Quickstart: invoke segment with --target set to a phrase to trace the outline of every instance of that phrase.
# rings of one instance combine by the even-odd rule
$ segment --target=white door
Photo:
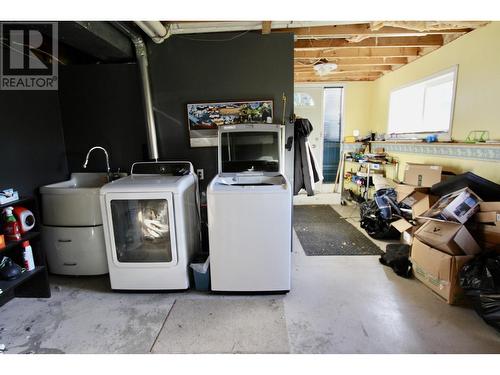
[[[171,191],[163,193],[150,193],[146,194],[134,193],[111,193],[106,195],[106,207],[110,235],[111,255],[108,250],[108,255],[116,267],[123,267],[127,268],[140,266],[145,267],[156,267],[175,266],[177,262],[177,253],[172,195]]]
[[[318,168],[323,174],[323,161],[324,119],[324,87],[316,87],[296,85],[294,89],[294,112],[298,117],[307,118],[312,124],[313,130],[308,138],[315,157],[318,163]],[[322,192],[322,183],[320,182],[315,184],[315,192]]]

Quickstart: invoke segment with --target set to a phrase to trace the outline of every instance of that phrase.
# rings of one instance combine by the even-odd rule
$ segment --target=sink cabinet
[[[42,230],[42,241],[46,250],[49,269],[51,273],[67,275],[99,275],[108,273],[106,253],[99,197],[100,188],[108,182],[107,173],[72,173],[69,180],[41,187],[40,191],[42,198],[43,225]]]

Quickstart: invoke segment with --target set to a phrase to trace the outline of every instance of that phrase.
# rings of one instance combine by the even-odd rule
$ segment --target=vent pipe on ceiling
[[[161,22],[157,21],[133,21],[138,26],[156,43],[161,43],[170,36],[170,32]]]
[[[146,117],[147,132],[147,136],[149,155],[150,159],[157,161],[159,157],[156,132],[151,90],[148,67],[148,60],[146,46],[144,41],[140,35],[126,25],[120,22],[111,22],[113,26],[129,37],[134,45],[137,61],[139,68],[143,91],[143,98]]]

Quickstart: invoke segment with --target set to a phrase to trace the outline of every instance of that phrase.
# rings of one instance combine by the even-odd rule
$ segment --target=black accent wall
[[[110,156],[110,164],[113,171],[118,168],[129,173],[132,162],[146,159],[146,138],[145,121],[142,102],[142,94],[138,71],[136,64],[98,64],[96,65],[73,65],[60,68],[59,91],[59,96],[66,148],[69,168],[71,172],[78,172],[87,171],[94,172],[105,171],[105,158],[102,151],[94,151],[89,160],[88,167],[85,171],[82,167],[86,154],[91,147],[97,145],[106,148]]]
[[[110,162],[113,170],[129,171],[133,162],[147,159],[145,120],[141,85],[137,64],[94,64],[60,66],[59,92],[0,92],[0,107],[2,116],[0,144],[4,153],[0,173],[2,186],[21,186],[28,191],[45,183],[64,180],[70,172],[83,171],[82,164],[89,148],[96,145],[104,146],[110,152]],[[282,93],[287,96],[286,119],[293,113],[293,35],[285,33],[263,35],[259,32],[172,36],[160,45],[148,40],[150,76],[152,85],[160,160],[187,160],[205,171],[205,180],[201,182],[202,190],[217,172],[217,147],[190,148],[187,127],[186,103],[202,101],[218,101],[273,98],[274,102],[274,120],[279,123],[282,118]],[[91,157],[87,171],[105,171],[104,155],[98,151]],[[289,178],[293,176],[293,151],[287,152],[286,168]],[[288,125],[287,136],[293,135],[293,125]],[[67,163],[64,156],[66,150]]]
[[[186,104],[198,102],[255,99],[274,99],[274,122],[282,122],[282,93],[287,96],[286,119],[293,113],[293,35],[286,33],[263,35],[259,32],[230,33],[181,35],[171,37],[161,44],[148,42],[151,78],[160,158],[167,160],[189,160],[198,168],[205,169],[205,180],[200,182],[203,189],[217,172],[217,147],[197,148],[190,148],[187,126]],[[293,150],[287,153],[287,175],[293,178]],[[293,136],[293,128],[290,124],[287,129],[287,135]]]
[[[38,187],[51,183],[61,181],[67,178],[68,173],[57,91],[0,91],[0,189],[13,188],[23,195],[34,195]]]

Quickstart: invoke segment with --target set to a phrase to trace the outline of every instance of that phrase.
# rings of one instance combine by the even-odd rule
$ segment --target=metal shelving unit
[[[379,163],[371,161],[362,161],[362,162],[351,160],[346,160],[346,155],[344,152],[343,157],[341,176],[341,193],[343,197],[346,186],[345,179],[345,175],[347,172],[352,173],[356,173],[357,176],[362,177],[366,179],[366,184],[362,187],[365,189],[360,188],[360,196],[366,200],[370,199],[369,195],[370,189],[374,188],[374,186],[371,182],[370,178],[373,177],[373,170],[384,170],[384,174],[386,178],[387,167],[391,167],[394,169],[392,179],[397,178],[399,170],[399,163]],[[355,172],[351,170],[346,172],[346,166],[348,163],[358,165],[359,167],[364,166],[367,168],[367,172],[362,175],[361,176],[359,171]],[[341,198],[341,204],[345,206],[345,202],[344,198]],[[349,183],[354,184],[351,180]],[[374,166],[378,166],[375,169]]]
[[[37,205],[35,199],[31,197],[24,197],[16,201],[0,205],[0,213],[5,207],[22,205],[32,211],[35,216],[36,224],[34,229],[24,234],[20,240],[6,242],[6,246],[0,249],[0,257],[7,256],[22,267],[23,262],[22,251],[22,242],[27,240],[30,241],[36,266],[34,270],[23,272],[21,276],[14,280],[0,280],[0,306],[6,303],[15,297],[36,298],[49,298],[51,295],[48,277],[45,254],[40,244],[39,219]]]

